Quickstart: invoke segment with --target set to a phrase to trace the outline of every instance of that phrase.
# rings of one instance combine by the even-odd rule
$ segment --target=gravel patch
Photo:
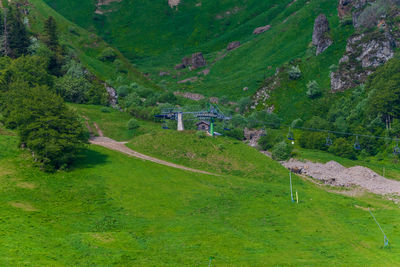
[[[400,181],[391,180],[379,175],[370,169],[362,166],[358,166],[347,168],[334,161],[331,161],[325,164],[309,162],[310,161],[303,162],[292,159],[286,162],[282,162],[282,165],[295,173],[312,177],[332,186],[347,187],[351,187],[358,186],[370,192],[381,195],[395,195],[400,196]]]

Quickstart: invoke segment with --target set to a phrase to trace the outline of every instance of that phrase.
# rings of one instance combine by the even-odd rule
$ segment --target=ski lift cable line
[[[363,137],[370,138],[381,139],[386,140],[390,140],[398,142],[400,141],[400,138],[395,138],[380,136],[369,135],[352,133],[348,132],[343,132],[330,130],[314,128],[310,128],[304,127],[294,126],[294,127],[288,124],[282,124],[272,123],[254,120],[251,120],[248,122],[252,122],[262,124],[265,126],[277,126],[277,127],[281,126],[286,127],[291,127],[292,129],[307,130],[307,131],[322,132],[336,134],[342,135],[353,136]]]

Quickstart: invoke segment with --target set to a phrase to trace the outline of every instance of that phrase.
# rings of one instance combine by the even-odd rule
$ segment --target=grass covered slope
[[[132,65],[119,51],[115,50],[118,59],[121,64],[120,68],[124,69],[125,74],[118,73],[117,68],[114,63],[101,61],[98,57],[105,48],[110,46],[97,35],[91,32],[89,32],[85,26],[81,27],[72,22],[61,15],[41,0],[30,0],[31,5],[29,17],[31,22],[31,29],[37,34],[42,34],[43,30],[43,21],[52,15],[56,20],[61,43],[73,51],[85,67],[96,76],[104,81],[117,79],[118,76],[123,76],[130,80],[146,86],[150,88],[156,88],[156,86],[142,75],[142,73],[135,69]],[[79,1],[79,6],[83,7],[85,1]],[[68,1],[69,5],[74,2]],[[91,5],[90,0],[86,3]]]
[[[328,0],[274,1],[276,0],[258,1],[253,0],[244,2],[236,0],[216,1],[202,1],[200,5],[194,0],[181,1],[180,5],[174,9],[169,8],[167,0],[147,1],[124,1],[110,5],[107,9],[112,10],[101,15],[94,15],[94,1],[85,0],[79,9],[75,0],[67,1],[65,0],[47,1],[56,10],[79,25],[95,27],[100,35],[117,48],[127,57],[138,66],[141,71],[150,73],[152,79],[159,82],[164,80],[163,85],[171,90],[194,91],[210,96],[228,96],[233,100],[252,94],[258,89],[264,79],[274,73],[276,68],[291,60],[304,57],[311,42],[314,20],[320,13],[326,14],[331,24],[335,45],[328,49],[327,60],[319,58],[322,63],[313,63],[307,73],[315,79],[319,79],[321,70],[329,71],[329,65],[337,63],[345,47],[344,41],[349,33],[348,29],[340,27],[337,15],[337,2]],[[206,76],[197,75],[197,71],[176,71],[172,68],[180,62],[183,56],[200,51],[205,55],[211,73]],[[233,41],[241,41],[241,47],[226,54],[226,45]],[[253,35],[254,28],[271,24],[270,30],[260,35]],[[200,76],[199,81],[177,85],[177,82],[194,76]],[[170,71],[170,76],[159,77],[159,71]],[[249,91],[243,92],[243,87],[248,87]],[[323,87],[327,84],[324,76]],[[275,103],[282,102],[276,98]],[[87,2],[93,3],[92,8]]]
[[[278,164],[265,157],[259,159],[266,167],[263,178],[228,176],[217,177],[190,173],[127,157],[92,145],[84,154],[72,171],[46,174],[30,166],[29,154],[16,149],[16,137],[0,135],[0,190],[2,195],[0,208],[3,219],[0,229],[3,248],[0,252],[0,265],[89,265],[155,265],[159,266],[194,265],[207,265],[210,257],[214,257],[213,265],[241,265],[245,266],[281,264],[319,266],[328,264],[335,265],[373,266],[378,265],[394,266],[399,260],[399,238],[395,235],[399,224],[396,219],[399,215],[398,208],[386,201],[370,195],[355,199],[326,192],[307,182],[294,177],[294,187],[300,194],[300,204],[290,203],[287,171]],[[392,242],[391,249],[382,249],[382,236],[367,211],[359,208],[371,206]],[[247,152],[249,161],[257,157],[255,149]]]

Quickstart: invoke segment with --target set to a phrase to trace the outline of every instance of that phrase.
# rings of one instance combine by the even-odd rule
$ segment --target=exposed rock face
[[[168,3],[171,8],[177,7],[180,3],[182,1],[178,0],[168,0]]]
[[[366,78],[375,71],[377,67],[381,66],[394,56],[395,43],[392,36],[388,33],[373,32],[373,33],[355,35],[349,38],[348,41],[345,55],[340,59],[338,71],[331,73],[331,91],[340,91],[354,87],[361,83],[365,82]]]
[[[235,49],[241,46],[241,43],[239,41],[235,41],[230,43],[229,43],[227,47],[227,50],[230,51]]]
[[[262,136],[266,133],[265,132],[264,130],[259,130],[253,129],[251,130],[247,128],[244,129],[244,134],[246,142],[251,146],[253,147],[257,147],[258,146],[258,142],[261,137]]]
[[[109,96],[109,103],[113,108],[117,108],[118,106],[118,96],[116,91],[113,87],[109,86],[106,84],[104,84],[107,92]]]
[[[257,35],[265,32],[269,30],[271,27],[270,25],[266,25],[266,26],[259,27],[254,30],[253,33],[253,34]]]
[[[324,14],[320,14],[315,20],[314,29],[312,40],[312,44],[317,47],[316,55],[318,55],[325,51],[333,42],[328,35],[330,31],[329,23],[325,15]]]
[[[164,76],[168,76],[171,74],[169,72],[161,71],[160,70],[159,76],[163,77]]]
[[[182,64],[179,64],[175,66],[175,69],[178,70],[186,68],[186,65]]]
[[[342,19],[342,18],[351,14],[351,12],[353,1],[351,0],[339,0],[338,13],[339,18]]]
[[[202,67],[206,65],[206,60],[204,58],[202,53],[200,52],[193,54],[191,60],[191,66],[194,68],[198,68]]]
[[[177,92],[179,91],[173,93],[175,94],[173,95],[177,96],[181,96],[185,98],[197,101],[199,101],[205,98],[203,95],[194,93],[184,92]]]
[[[187,67],[191,67],[191,69],[194,69],[202,67],[206,65],[207,63],[202,53],[200,52],[196,53],[195,53],[190,57],[184,57],[182,60],[182,64],[175,66],[175,69],[183,69]]]

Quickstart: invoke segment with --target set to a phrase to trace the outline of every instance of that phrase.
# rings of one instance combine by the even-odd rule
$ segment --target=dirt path
[[[303,162],[292,159],[281,164],[296,173],[308,176],[333,186],[346,187],[358,186],[370,192],[381,195],[395,195],[400,196],[400,181],[391,180],[381,176],[366,167],[358,166],[347,168],[334,161],[331,161],[325,164],[309,162],[310,161]]]
[[[125,144],[128,142],[119,142],[107,137],[104,137],[104,135],[97,123],[93,123],[95,127],[98,134],[98,138],[94,136],[93,131],[88,122],[88,117],[83,116],[87,128],[91,136],[90,141],[91,144],[97,145],[116,151],[123,153],[127,155],[148,161],[167,166],[196,173],[206,174],[208,175],[221,176],[216,174],[187,167],[180,165],[165,161],[149,156],[139,153],[129,148]]]
[[[194,169],[180,165],[179,165],[165,161],[152,157],[139,153],[125,146],[125,142],[118,142],[112,139],[105,137],[93,137],[90,141],[91,145],[92,144],[98,145],[115,151],[118,151],[127,155],[135,157],[141,159],[149,161],[178,169],[189,171],[191,172],[205,174],[209,175],[220,176],[219,175],[200,170]]]

